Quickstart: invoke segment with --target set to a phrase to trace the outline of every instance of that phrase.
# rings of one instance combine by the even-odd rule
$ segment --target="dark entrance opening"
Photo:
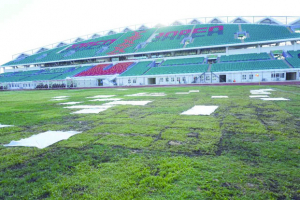
[[[286,80],[296,80],[296,72],[287,72],[286,75]]]
[[[156,84],[156,78],[148,78],[148,84],[151,85]]]
[[[103,86],[103,79],[98,79],[98,86]]]
[[[226,75],[220,75],[219,78],[219,82],[226,82]]]

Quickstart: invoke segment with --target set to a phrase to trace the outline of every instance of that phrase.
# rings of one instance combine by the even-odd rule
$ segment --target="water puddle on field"
[[[72,114],[97,114],[104,111],[108,109],[109,108],[104,108],[100,109],[84,109],[71,113]]]
[[[265,95],[272,94],[270,92],[259,90],[251,90],[250,93],[254,95]]]
[[[143,106],[153,101],[113,101],[115,102],[110,102],[103,105],[139,105]]]
[[[88,98],[110,98],[115,96],[117,95],[95,95],[97,96],[89,97],[85,97]]]
[[[253,98],[269,98],[269,96],[267,95],[251,95],[248,97]]]
[[[143,96],[147,97],[152,96],[166,96],[166,94],[164,93],[136,93],[138,94],[124,95],[127,96],[133,97],[136,96]]]
[[[67,102],[65,103],[58,103],[61,105],[73,105],[78,104],[83,102]]]
[[[3,146],[9,147],[12,146],[16,146],[35,147],[41,149],[45,148],[59,141],[68,139],[70,137],[77,134],[78,134],[82,132],[72,131],[63,132],[65,131],[49,131],[35,135],[32,136],[28,138],[19,140],[20,141],[12,141],[8,144]]]
[[[63,108],[74,109],[103,109],[112,107],[113,106],[105,105],[76,105],[72,106],[65,107]]]
[[[182,95],[182,94],[186,95],[187,94],[191,94],[188,92],[177,92],[174,94]]]
[[[0,128],[11,127],[13,127],[13,125],[4,125],[0,124]]]
[[[220,98],[228,98],[228,96],[213,96],[210,98],[217,98],[215,99]]]
[[[67,98],[54,98],[56,99],[51,99],[51,101],[60,101],[67,100]]]
[[[106,110],[114,106],[112,105],[74,105],[76,106],[71,106],[65,107],[63,108],[74,109],[81,109],[81,110],[70,113],[73,114],[97,114]]]
[[[118,101],[123,99],[121,98],[108,98],[106,99],[98,99],[90,100],[88,100],[93,102],[94,101],[101,101],[99,102],[104,101]]]
[[[180,114],[183,115],[209,115],[213,113],[218,107],[219,106],[205,106],[198,105]]]
[[[281,98],[283,97],[279,98],[261,98],[262,100],[267,101],[287,101],[291,99]]]
[[[68,98],[70,96],[55,96],[57,97],[53,97],[53,99],[57,99]]]

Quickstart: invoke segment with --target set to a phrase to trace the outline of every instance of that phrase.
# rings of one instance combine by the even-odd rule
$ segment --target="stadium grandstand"
[[[25,52],[14,56],[12,60],[0,66],[0,89],[10,89],[61,88],[86,87],[119,86],[190,84],[205,83],[237,83],[291,81],[299,81],[300,77],[300,17],[282,17],[282,21],[274,17],[264,17],[256,21],[254,16],[252,22],[246,17],[221,17],[186,20],[179,20],[167,26],[159,25],[152,26],[144,25],[124,29],[118,32],[113,30],[90,35],[85,38],[77,38],[69,42],[60,42],[50,48],[43,47],[29,53]]]

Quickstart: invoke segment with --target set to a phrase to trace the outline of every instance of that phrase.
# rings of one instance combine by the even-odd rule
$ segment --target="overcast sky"
[[[0,0],[0,65],[12,60],[12,55],[72,38],[93,33],[111,29],[150,22],[157,23],[171,23],[177,19],[222,16],[300,16],[300,1],[296,0],[286,0],[282,2],[274,0],[250,0],[246,1],[236,0],[187,0],[183,1],[177,0],[109,0]]]

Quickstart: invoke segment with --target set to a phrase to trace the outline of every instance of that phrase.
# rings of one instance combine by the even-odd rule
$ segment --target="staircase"
[[[293,66],[284,59],[283,61],[291,68],[293,68]]]
[[[211,70],[212,64],[209,64],[209,66],[207,70],[207,72],[210,72]]]
[[[291,32],[289,33],[294,33],[290,27],[287,27],[287,29]]]
[[[189,34],[188,38],[191,37],[192,34],[194,30],[196,25],[194,25],[192,29],[190,34]],[[184,44],[183,48],[185,48],[187,44]],[[191,42],[192,42],[192,41],[191,40]]]
[[[142,47],[140,48],[145,48],[147,45],[149,43],[154,39],[159,28],[157,28],[155,32],[145,41],[146,44]],[[136,49],[135,52],[136,52],[140,49]]]
[[[239,27],[239,31],[242,32],[242,28],[240,23],[238,26]],[[242,39],[241,42],[244,43],[244,39]]]

